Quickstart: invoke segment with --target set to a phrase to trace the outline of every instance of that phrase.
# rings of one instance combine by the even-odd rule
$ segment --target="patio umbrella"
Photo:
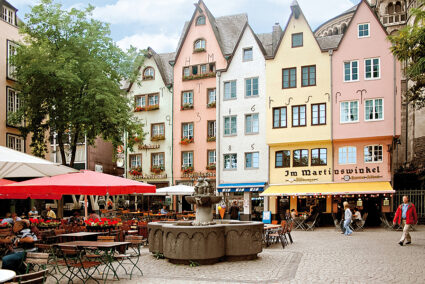
[[[68,167],[43,159],[17,151],[11,149],[6,147],[0,146],[0,178],[10,178],[33,177],[38,177],[51,176],[69,173],[72,172],[79,172],[72,168]]]
[[[194,192],[194,188],[193,186],[181,185],[175,185],[173,186],[165,187],[157,189],[155,194],[151,194],[154,195],[192,195]]]

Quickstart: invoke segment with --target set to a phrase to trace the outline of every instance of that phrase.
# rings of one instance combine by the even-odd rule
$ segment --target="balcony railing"
[[[391,14],[381,15],[381,21],[385,27],[386,26],[401,25],[406,23],[406,14],[404,13],[400,13],[396,14]]]

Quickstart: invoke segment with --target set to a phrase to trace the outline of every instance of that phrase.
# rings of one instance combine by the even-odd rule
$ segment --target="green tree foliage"
[[[26,15],[25,23],[19,28],[24,39],[12,61],[16,68],[17,89],[22,103],[18,111],[13,118],[14,123],[25,120],[20,128],[24,136],[31,134],[31,146],[35,155],[42,156],[46,154],[48,137],[55,131],[57,136],[62,162],[66,163],[65,154],[68,150],[70,154],[70,166],[74,165],[77,144],[86,138],[91,146],[97,137],[110,141],[116,146],[123,144],[123,133],[128,132],[128,137],[143,136],[140,124],[133,116],[132,111],[133,106],[121,88],[122,81],[134,81],[137,77],[137,67],[141,65],[143,60],[143,53],[132,47],[124,53],[111,39],[109,25],[91,18],[94,7],[90,6],[83,10],[74,9],[64,10],[61,5],[48,0],[42,0],[40,4],[33,7],[31,12]]]
[[[419,108],[421,108],[425,106],[425,37],[425,0],[417,0],[418,4],[418,7],[411,10],[412,23],[400,30],[399,33],[393,36],[389,36],[390,41],[393,43],[392,52],[399,60],[405,62],[407,66],[406,67],[405,73],[410,82],[407,94],[407,99]]]

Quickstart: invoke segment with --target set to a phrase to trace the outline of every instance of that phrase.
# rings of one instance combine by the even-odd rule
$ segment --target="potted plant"
[[[193,107],[193,104],[185,103],[187,104],[183,104],[181,108],[181,110],[193,109],[194,105]]]
[[[146,107],[146,110],[149,111],[155,110],[159,109],[159,104],[154,104],[156,105],[150,105]]]
[[[204,52],[207,50],[204,48],[197,48],[195,49],[194,49],[193,53],[197,53]]]
[[[207,104],[207,108],[215,108],[216,106],[216,101],[212,101],[214,102],[209,102],[211,103]]]
[[[206,167],[207,170],[216,170],[216,164],[214,163],[210,163],[212,164],[208,164]]]
[[[156,135],[151,137],[151,141],[156,141],[165,140],[165,135],[163,134],[159,134],[161,135]]]
[[[129,174],[131,174],[133,176],[141,176],[142,174],[142,167],[140,166],[141,167],[136,167],[129,170]]]
[[[164,171],[165,169],[163,165],[159,165],[155,166],[152,166],[151,168],[151,172],[156,173],[154,174],[158,174]]]
[[[135,106],[134,112],[139,112],[147,110],[146,109],[146,107],[144,106],[137,106],[136,108]]]
[[[142,79],[147,80],[152,80],[154,77],[151,75],[147,75],[142,77],[144,78]]]
[[[184,174],[192,173],[194,170],[193,166],[184,166],[183,165],[182,170]]]
[[[207,142],[215,142],[216,141],[216,137],[214,135],[213,137],[209,137],[207,138]]]
[[[184,137],[183,139],[182,137],[180,144],[185,145],[187,145],[194,142],[194,140],[195,139],[191,138]]]

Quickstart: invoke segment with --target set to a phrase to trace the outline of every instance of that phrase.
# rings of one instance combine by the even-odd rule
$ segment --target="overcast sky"
[[[150,46],[158,52],[170,52],[175,50],[184,22],[190,20],[194,7],[195,0],[71,0],[55,0],[61,3],[67,8],[72,7],[83,8],[90,4],[96,7],[93,17],[111,24],[112,38],[117,41],[120,47],[125,48],[133,45],[139,48]],[[203,0],[215,17],[226,15],[242,13],[247,13],[250,24],[256,33],[262,33],[271,32],[272,26],[275,22],[279,22],[284,28],[290,13],[290,3],[294,0]],[[361,0],[298,0],[299,3],[313,30],[321,23],[343,12]],[[36,4],[38,0],[7,0],[19,10],[17,15],[25,21],[25,13],[30,12],[30,6]]]

